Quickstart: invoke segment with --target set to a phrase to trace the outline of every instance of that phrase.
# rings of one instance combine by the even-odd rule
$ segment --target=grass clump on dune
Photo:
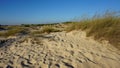
[[[45,33],[57,32],[61,30],[58,30],[54,28],[52,27],[54,26],[42,26],[42,28],[40,30],[34,31],[31,33],[33,35]]]
[[[107,13],[99,17],[95,17],[90,19],[82,20],[82,21],[69,24],[69,28],[68,26],[67,31],[75,30],[82,29],[80,30],[85,30],[87,34],[87,36],[94,36],[95,39],[102,40],[107,40],[113,45],[119,49],[120,49],[120,16],[119,15],[110,13]]]
[[[66,23],[68,24],[64,23],[69,27],[65,28],[65,31],[69,32],[73,30],[77,29],[77,28],[79,24],[80,23],[74,22],[70,22],[72,23]]]
[[[120,48],[120,18],[112,17],[104,17],[106,18],[102,18],[94,20],[90,23],[90,25],[89,29],[87,33],[87,36],[94,36],[96,40],[97,39],[103,39],[107,40],[112,44],[119,48]]]
[[[51,26],[43,26],[42,30],[40,31],[43,33],[48,33],[53,32],[57,32],[60,31],[56,29]]]
[[[7,30],[3,32],[0,32],[0,36],[3,37],[16,36],[14,35],[21,34],[26,34],[28,30],[25,28],[24,28],[17,26],[9,26],[11,27],[7,27]]]

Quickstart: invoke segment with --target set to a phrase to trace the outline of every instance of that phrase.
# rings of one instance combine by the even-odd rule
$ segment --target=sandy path
[[[53,33],[39,37],[37,37],[37,41],[42,42],[40,43],[36,43],[34,39],[28,38],[28,40],[26,41],[22,40],[26,38],[21,39],[18,41],[13,43],[11,46],[5,47],[0,48],[0,68],[3,67],[3,68],[7,67],[22,68],[119,68],[120,64],[120,53],[113,47],[106,43],[99,43],[94,40],[90,38],[87,38],[84,32],[80,31],[73,31],[69,33],[63,32]]]

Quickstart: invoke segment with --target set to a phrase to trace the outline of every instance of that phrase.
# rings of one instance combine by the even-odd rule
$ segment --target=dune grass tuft
[[[90,19],[82,20],[82,21],[69,24],[69,26],[68,26],[66,31],[69,31],[67,32],[74,30],[79,30],[77,29],[85,30],[87,34],[87,36],[94,36],[95,39],[100,40],[104,40],[102,39],[107,40],[113,45],[119,49],[120,49],[120,16],[115,14],[113,14],[107,13],[109,14],[105,14],[99,17],[95,17]]]
[[[41,31],[43,33],[47,32],[45,33],[56,32],[60,31],[56,29],[51,26],[44,26]]]
[[[52,28],[54,27],[49,25],[49,27],[47,24],[46,26],[42,26],[42,28],[40,30],[34,31],[30,34],[35,35],[45,33],[57,32],[61,30],[58,30],[54,28]]]
[[[3,37],[15,36],[16,35],[20,33],[26,33],[27,32],[26,29],[18,26],[11,26],[6,28],[9,29],[3,32],[0,32],[0,36]]]

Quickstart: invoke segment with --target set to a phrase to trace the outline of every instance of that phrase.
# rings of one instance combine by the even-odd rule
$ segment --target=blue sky
[[[0,0],[0,24],[20,24],[27,23],[25,24],[31,23],[29,24],[33,23],[31,24],[38,23],[36,24],[41,23],[46,23],[57,22],[68,21],[77,19],[81,18],[79,17],[85,15],[89,15],[91,16],[97,12],[98,13],[99,13],[103,12],[107,10],[118,11],[120,10],[120,0]]]

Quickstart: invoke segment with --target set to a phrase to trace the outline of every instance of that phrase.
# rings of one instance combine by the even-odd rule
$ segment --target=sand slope
[[[68,33],[64,32],[60,32],[43,35],[37,37],[37,40],[32,38],[27,37],[23,37],[13,43],[9,46],[4,47],[0,48],[0,68],[2,67],[4,68],[8,67],[21,68],[119,68],[120,66],[120,53],[117,49],[113,47],[109,44],[105,42],[101,43],[100,43],[96,41],[91,38],[87,38],[85,34],[85,32],[79,31],[73,31]],[[25,40],[26,39],[28,40]]]

